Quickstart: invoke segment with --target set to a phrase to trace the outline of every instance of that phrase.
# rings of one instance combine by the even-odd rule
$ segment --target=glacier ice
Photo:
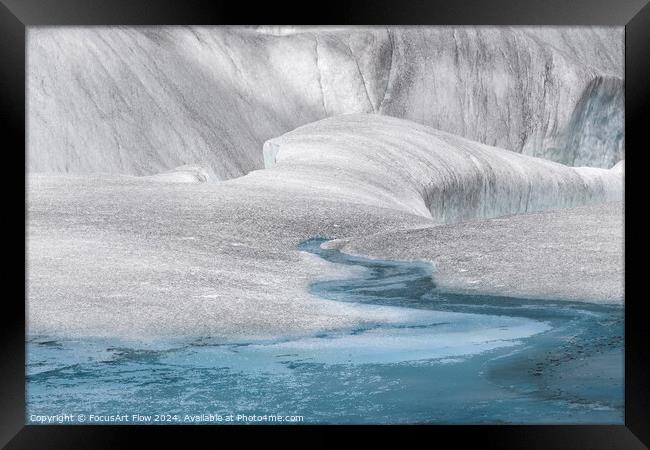
[[[329,246],[352,254],[383,259],[435,261],[434,279],[439,289],[454,292],[467,292],[481,295],[492,294],[512,297],[614,303],[621,303],[624,297],[623,228],[623,209],[620,201],[564,209],[466,222],[454,225],[409,227],[364,235],[360,235],[328,242]]]
[[[620,161],[623,156],[624,146],[624,81],[618,78],[598,77],[589,84],[576,106],[569,122],[556,141],[558,148],[548,148],[550,158],[566,164],[576,166],[611,167]]]
[[[189,165],[183,165],[175,168],[171,170],[165,171],[157,174],[146,176],[143,178],[153,181],[167,182],[186,183],[207,182],[215,179],[215,176],[208,170],[199,166]]]
[[[406,212],[401,204],[376,206],[376,191],[364,197],[342,181],[339,174],[314,164],[312,171],[286,159],[273,168],[221,183],[154,183],[142,177],[28,174],[27,271],[27,322],[29,334],[101,336],[211,336],[217,339],[245,341],[250,338],[308,334],[323,330],[338,330],[378,323],[398,323],[419,319],[416,309],[390,310],[322,300],[310,294],[306,287],[317,278],[342,278],[341,269],[296,249],[299,243],[317,235],[345,241],[344,252],[395,259],[420,259],[436,262],[436,282],[451,288],[466,288],[503,295],[615,302],[622,300],[622,203],[616,202],[438,226],[430,218]],[[340,188],[323,190],[324,178]],[[292,177],[286,176],[290,166],[296,167]]]
[[[218,179],[234,178],[263,167],[262,143],[297,127],[335,114],[372,113],[404,118],[480,142],[573,165],[610,167],[622,158],[623,126],[623,36],[621,28],[449,27],[287,27],[35,27],[27,31],[27,162],[30,172],[98,173],[150,175],[188,164],[209,168]]]
[[[623,189],[622,28],[381,27],[35,27],[27,31],[28,300],[28,332],[99,336],[122,335],[211,336],[224,339],[295,334],[414,319],[418,312],[341,304],[312,297],[304,287],[318,276],[338,276],[336,269],[296,250],[298,242],[316,236],[332,237],[347,250],[435,261],[451,287],[475,286],[486,292],[536,296],[551,293],[563,298],[620,301],[620,217],[617,213]]]
[[[488,146],[408,121],[387,116],[368,114],[352,114],[332,117],[303,126],[265,144],[265,159],[271,171],[259,171],[235,181],[244,183],[253,176],[258,180],[265,178],[284,179],[293,184],[301,183],[303,191],[316,191],[353,202],[394,208],[431,218],[440,223],[460,222],[465,220],[531,212],[622,199],[623,178],[620,171],[588,167],[570,167],[557,163]],[[282,182],[269,180],[269,184]]]
[[[332,268],[297,251],[298,243],[315,235],[335,238],[376,237],[370,248],[391,255],[390,241],[415,258],[439,261],[444,269],[447,255],[461,254],[469,274],[485,290],[508,293],[513,289],[488,275],[500,260],[507,265],[496,272],[509,276],[515,267],[517,285],[527,287],[526,295],[539,296],[552,291],[549,286],[564,286],[563,297],[616,300],[617,252],[612,235],[620,234],[620,220],[605,228],[601,209],[580,216],[576,207],[532,217],[526,213],[492,225],[470,220],[448,228],[431,225],[619,199],[620,206],[623,162],[612,169],[575,168],[481,144],[402,119],[372,114],[354,114],[322,119],[274,139],[265,146],[269,168],[220,183],[153,183],[146,177],[106,175],[28,175],[29,194],[28,251],[28,321],[31,333],[86,335],[209,335],[225,339],[309,333],[315,330],[345,328],[358,324],[406,321],[409,311],[379,309],[315,299],[304,287],[317,277],[332,274]],[[547,271],[550,251],[577,271]],[[497,248],[477,250],[488,235]],[[601,243],[608,242],[607,264],[603,264]],[[431,246],[447,233],[449,246]],[[575,221],[565,220],[563,214],[578,215]],[[550,228],[548,218],[563,219]],[[421,249],[442,249],[436,256]],[[579,279],[593,282],[575,284],[575,273]],[[537,265],[544,270],[519,270]]]

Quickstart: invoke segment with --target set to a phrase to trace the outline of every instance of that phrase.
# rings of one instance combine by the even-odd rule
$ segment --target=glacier
[[[260,150],[264,142],[311,122],[339,114],[366,113],[399,117],[490,145],[567,164],[609,168],[623,158],[623,34],[621,28],[445,27],[31,27],[27,32],[27,163],[30,173],[95,173],[151,175],[185,165],[202,166],[220,180],[235,178],[265,166]]]
[[[268,141],[262,152],[269,167],[222,183],[187,182],[187,173],[196,182],[196,168],[181,168],[162,179],[130,175],[30,174],[28,178],[28,325],[30,333],[105,336],[210,336],[223,339],[243,339],[285,335],[303,335],[326,329],[334,330],[378,323],[401,323],[418,318],[418,311],[405,308],[378,308],[317,299],[305,287],[319,277],[341,276],[340,268],[297,250],[298,243],[315,236],[327,236],[361,253],[396,256],[391,244],[407,243],[412,252],[401,256],[433,262],[444,286],[468,286],[462,281],[445,283],[445,275],[461,268],[485,291],[506,295],[514,292],[541,298],[551,292],[560,298],[607,302],[621,302],[616,286],[621,277],[620,265],[616,236],[622,233],[622,214],[613,212],[622,200],[623,162],[611,169],[576,168],[478,143],[403,119],[373,114],[352,114],[323,119]],[[452,226],[447,246],[436,245],[447,230],[439,225]],[[402,230],[424,230],[411,237],[394,238]],[[559,258],[561,271],[548,270],[548,262]],[[606,254],[583,243],[608,244]],[[354,242],[364,236],[378,238],[365,246]],[[486,237],[498,246],[483,250]],[[503,277],[517,279],[517,286],[503,282]],[[490,267],[500,267],[496,279]],[[456,253],[463,262],[461,267],[453,257]],[[533,272],[522,267],[547,269]]]
[[[308,421],[373,423],[398,422],[474,423],[478,422],[623,423],[624,267],[624,189],[623,28],[594,27],[454,27],[210,26],[103,27],[29,27],[27,31],[26,328],[28,413],[57,414],[62,407],[88,414],[109,411],[116,405],[182,414],[210,404],[217,411],[286,409],[304,414]]]
[[[415,226],[349,237],[327,242],[326,247],[338,249],[348,254],[391,260],[428,261],[435,265],[433,276],[439,291],[483,295],[506,295],[510,297],[554,300],[558,299],[620,304],[624,297],[624,257],[623,209],[620,202],[609,202],[585,206],[438,226]]]
[[[572,167],[478,143],[408,121],[387,116],[367,114],[352,114],[332,117],[308,124],[282,136],[266,142],[264,146],[264,159],[270,171],[255,172],[248,176],[288,180],[292,183],[303,183],[302,191],[316,190],[324,195],[343,196],[349,201],[393,208],[427,217],[438,223],[454,223],[476,218],[485,218],[575,206],[622,199],[623,178],[618,168],[614,170],[585,167]],[[281,182],[269,180],[269,184]]]
[[[622,210],[624,170],[622,30],[605,28],[451,27],[182,27],[31,27],[27,32],[27,253],[28,325],[30,334],[86,336],[213,336],[218,339],[273,337],[419,319],[409,308],[374,308],[324,300],[309,293],[306,286],[320,277],[346,276],[347,271],[298,250],[298,243],[313,237],[327,237],[344,251],[359,255],[427,261],[435,266],[434,276],[443,288],[506,295],[621,303]]]

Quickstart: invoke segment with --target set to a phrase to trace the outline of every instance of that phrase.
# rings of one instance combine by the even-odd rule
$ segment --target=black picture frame
[[[167,0],[0,0],[0,93],[6,174],[1,177],[7,195],[3,197],[7,243],[13,244],[14,260],[5,270],[5,279],[14,289],[5,292],[1,314],[0,445],[10,448],[125,448],[143,436],[152,448],[156,439],[171,443],[174,438],[218,436],[219,441],[234,434],[249,434],[252,428],[200,426],[25,426],[25,281],[29,263],[16,235],[25,234],[26,221],[25,174],[18,169],[22,163],[25,168],[25,27],[44,25],[119,25],[224,24],[461,25],[592,25],[625,26],[626,203],[631,192],[648,190],[643,185],[632,187],[633,180],[644,180],[634,173],[643,170],[650,106],[650,4],[645,0],[459,0],[437,1],[415,0],[331,0],[321,3],[295,2],[250,2],[189,0],[182,2]],[[339,431],[360,428],[376,440],[414,433],[428,434],[431,443],[453,442],[456,447],[470,444],[487,448],[545,449],[555,448],[580,449],[640,449],[650,446],[650,365],[644,298],[632,296],[634,280],[627,269],[625,315],[625,426],[401,426],[379,427],[299,426],[295,427],[255,426],[254,433],[267,435],[289,430],[292,442],[337,443]],[[632,230],[634,209],[646,209],[636,202],[625,214],[626,268],[635,253],[642,250],[627,245],[636,234]],[[18,261],[21,250],[25,264],[22,281]],[[305,433],[316,434],[307,440]],[[24,195],[20,196],[21,180]]]

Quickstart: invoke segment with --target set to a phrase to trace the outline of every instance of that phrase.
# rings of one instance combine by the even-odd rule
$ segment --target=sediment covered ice
[[[589,28],[343,27],[129,27],[32,27],[27,32],[28,330],[31,335],[114,336],[207,336],[225,340],[312,334],[322,330],[348,330],[357,326],[420,320],[420,311],[408,308],[376,308],[321,299],[307,292],[309,283],[320,277],[342,277],[350,273],[298,250],[298,243],[317,236],[330,238],[345,251],[373,256],[431,261],[441,287],[498,294],[603,301],[620,301],[621,252],[620,204],[623,178],[622,29]]]
[[[319,299],[306,290],[309,283],[322,277],[346,278],[348,272],[296,248],[301,241],[314,236],[348,237],[363,232],[379,232],[406,225],[426,224],[428,220],[394,210],[340,202],[265,184],[247,183],[154,183],[144,177],[30,174],[28,178],[27,281],[27,319],[29,335],[98,336],[208,336],[225,340],[307,334],[322,330],[345,329],[365,324],[401,322],[418,318],[417,310],[372,308]]]
[[[575,168],[481,144],[405,120],[379,115],[357,114],[338,116],[311,123],[264,144],[264,159],[271,171],[256,172],[243,179],[260,177],[273,184],[272,178],[294,185],[301,185],[303,191],[318,191],[324,196],[338,197],[347,201],[394,208],[431,218],[438,222],[450,223],[476,218],[483,218],[522,213],[621,199],[623,178],[620,171],[595,168]]]
[[[327,246],[340,249],[344,252],[377,258],[404,260],[426,260],[435,265],[433,277],[439,289],[456,292],[465,292],[520,297],[615,303],[623,302],[624,290],[623,265],[623,209],[620,201],[566,209],[510,216],[443,226],[407,227],[379,233],[328,242]]]
[[[611,167],[623,157],[623,37],[622,28],[394,27],[317,28],[187,27],[31,27],[27,34],[27,161],[30,172],[98,173],[152,175],[184,165],[198,165],[212,171],[218,179],[234,178],[264,166],[260,148],[266,140],[325,117],[350,113],[371,113],[404,118],[480,142],[573,165]]]
[[[211,336],[225,340],[284,335],[303,335],[326,329],[349,329],[356,326],[417,320],[419,312],[408,308],[375,308],[320,299],[306,291],[308,284],[319,277],[346,277],[337,267],[297,250],[300,242],[316,236],[345,240],[350,250],[373,256],[371,249],[386,251],[384,257],[428,260],[451,271],[467,270],[482,292],[522,293],[491,273],[511,275],[527,296],[542,297],[551,293],[574,299],[621,299],[614,286],[621,271],[604,273],[623,252],[615,244],[621,226],[603,226],[603,216],[597,208],[569,221],[561,210],[543,216],[521,215],[504,229],[494,225],[504,222],[464,222],[446,227],[433,225],[621,198],[622,163],[612,169],[574,168],[473,142],[405,120],[372,114],[357,114],[324,119],[270,141],[265,147],[269,168],[221,183],[152,182],[152,178],[121,175],[28,175],[28,323],[30,335],[141,336]],[[531,269],[550,265],[563,269],[549,274]],[[559,218],[553,228],[538,217]],[[459,255],[465,266],[454,265],[454,255]],[[375,245],[374,237],[391,245]],[[169,175],[177,182],[178,171]],[[607,253],[598,250],[606,243]]]

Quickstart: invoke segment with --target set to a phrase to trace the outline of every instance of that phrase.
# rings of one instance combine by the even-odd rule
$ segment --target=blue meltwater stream
[[[313,282],[309,290],[320,298],[409,313],[407,322],[369,325],[344,331],[323,332],[313,336],[233,343],[213,342],[210,337],[162,342],[139,342],[111,339],[64,339],[45,336],[30,336],[27,343],[27,423],[41,423],[68,415],[64,423],[109,423],[119,416],[120,422],[145,423],[232,423],[269,423],[278,423],[277,415],[298,423],[440,423],[449,424],[524,423],[528,424],[623,423],[623,307],[613,305],[442,293],[436,289],[428,263],[367,259],[320,247],[325,239],[310,239],[299,245],[300,250],[310,252],[330,262],[353,267],[348,278]]]

